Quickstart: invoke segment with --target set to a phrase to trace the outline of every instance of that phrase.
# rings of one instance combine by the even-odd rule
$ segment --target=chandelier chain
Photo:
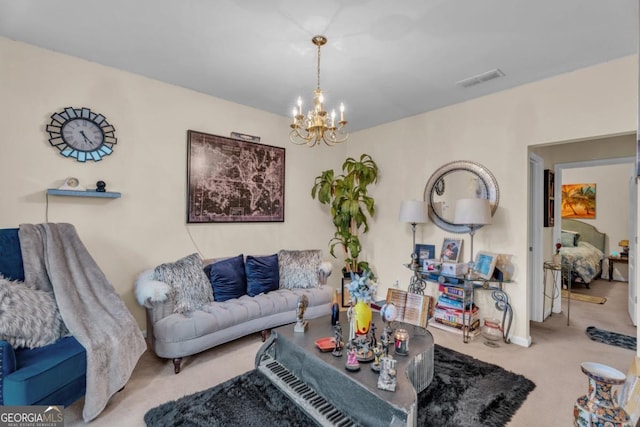
[[[317,49],[318,50],[317,55],[317,89],[320,90],[320,68],[321,46],[322,45],[318,44]]]

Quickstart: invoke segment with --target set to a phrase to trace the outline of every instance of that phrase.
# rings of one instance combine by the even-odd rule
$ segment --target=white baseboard
[[[510,342],[514,344],[519,345],[523,347],[530,347],[532,342],[531,337],[525,338],[517,336],[510,336]]]

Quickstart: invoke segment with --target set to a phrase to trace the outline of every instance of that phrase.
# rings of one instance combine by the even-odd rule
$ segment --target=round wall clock
[[[68,107],[63,110],[55,113],[51,116],[51,120],[46,129],[50,136],[49,143],[60,151],[61,155],[75,159],[80,162],[84,162],[88,160],[99,161],[103,157],[112,153],[113,147],[117,142],[114,127],[108,123],[103,115],[94,113],[88,108],[78,108]]]

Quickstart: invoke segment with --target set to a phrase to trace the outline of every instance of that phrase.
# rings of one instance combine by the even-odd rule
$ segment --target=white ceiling
[[[551,76],[637,53],[639,11],[638,0],[361,0],[311,2],[299,0],[0,0],[0,35],[198,91],[288,117],[299,94],[309,107],[316,81],[316,49],[309,40],[316,34],[325,34],[330,41],[322,49],[321,84],[328,107],[344,102],[350,131],[359,130]],[[499,67],[507,76],[468,88],[459,87],[455,82]]]

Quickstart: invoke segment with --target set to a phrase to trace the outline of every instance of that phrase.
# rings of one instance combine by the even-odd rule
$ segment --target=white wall
[[[3,161],[0,173],[2,207],[0,217],[0,228],[15,227],[22,223],[45,222],[45,189],[58,187],[66,177],[74,176],[91,188],[99,178],[106,181],[108,190],[122,192],[122,198],[113,200],[59,197],[49,197],[48,216],[50,222],[68,222],[75,225],[82,240],[143,328],[144,312],[133,299],[133,280],[143,270],[200,250],[204,258],[240,254],[268,254],[283,248],[321,248],[327,253],[327,242],[333,232],[327,215],[309,195],[313,179],[323,169],[340,165],[345,149],[322,147],[310,148],[294,146],[288,142],[288,119],[124,72],[0,37],[0,157]],[[286,147],[285,223],[219,224],[186,224],[186,137],[189,129],[225,136],[232,131],[261,136],[263,144]],[[113,154],[98,162],[79,163],[61,156],[49,143],[45,128],[51,114],[67,106],[86,107],[103,114],[115,128],[118,141]]]

